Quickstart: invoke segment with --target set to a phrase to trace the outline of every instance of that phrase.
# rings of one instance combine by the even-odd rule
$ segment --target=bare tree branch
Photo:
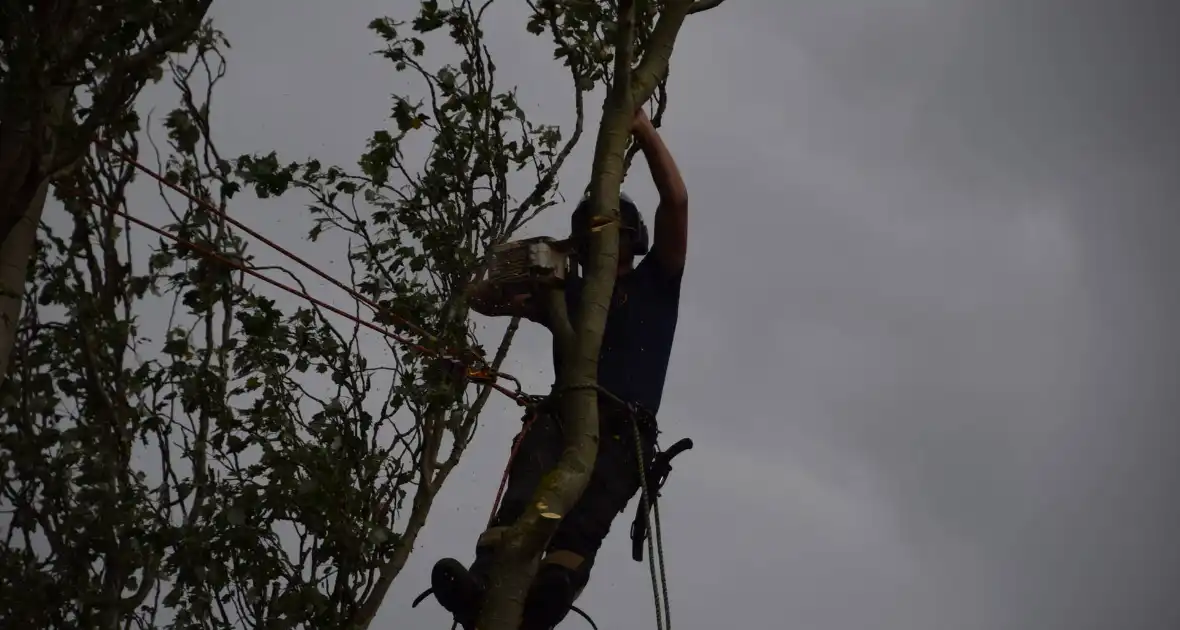
[[[636,103],[646,103],[658,85],[667,75],[670,61],[679,31],[693,4],[692,0],[668,0],[651,34],[645,54],[631,75],[632,97]]]

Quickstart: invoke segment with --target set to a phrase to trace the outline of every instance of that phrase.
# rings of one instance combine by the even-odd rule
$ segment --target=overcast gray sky
[[[692,436],[698,447],[679,461],[663,503],[674,625],[682,630],[779,627],[806,630],[1173,630],[1180,627],[1180,560],[1180,509],[1173,475],[1180,445],[1180,357],[1176,202],[1180,97],[1175,63],[1180,7],[1162,0],[731,0],[720,9],[691,19],[677,47],[665,133],[691,191],[692,239],[678,336],[661,419],[668,439]],[[379,44],[364,25],[379,14],[408,17],[415,2],[258,0],[216,3],[215,16],[235,47],[216,108],[215,134],[226,154],[268,149],[350,165],[388,113],[389,93],[406,89],[388,64],[368,54]],[[380,615],[383,628],[443,628],[449,619],[433,602],[411,611],[408,601],[427,584],[428,566],[443,554],[468,557],[491,502],[517,421],[517,409],[501,400],[488,411],[474,447],[441,496],[413,558]],[[523,3],[500,1],[488,29],[504,84],[515,83],[537,120],[568,123],[570,93],[546,42],[523,32]],[[641,628],[654,623],[646,567],[629,559],[626,513],[608,540],[583,604],[603,628]],[[308,227],[298,208],[237,205],[237,216],[326,265],[340,255],[299,246]],[[546,334],[530,329],[521,336],[506,368],[540,392],[550,379]],[[566,195],[577,194],[588,172],[592,135],[565,171]],[[627,188],[650,210],[656,198],[643,170],[637,170]],[[566,215],[554,212],[533,229],[560,233]]]

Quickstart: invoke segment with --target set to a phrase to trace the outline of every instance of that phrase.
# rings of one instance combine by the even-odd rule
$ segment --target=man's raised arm
[[[646,113],[641,109],[637,114],[632,127],[632,132],[648,163],[652,178],[660,198],[654,222],[654,240],[651,252],[668,272],[678,274],[684,269],[687,245],[687,208],[688,204],[686,187],[673,158]]]

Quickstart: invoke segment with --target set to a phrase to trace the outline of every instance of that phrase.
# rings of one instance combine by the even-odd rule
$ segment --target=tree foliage
[[[369,24],[393,70],[418,84],[417,96],[394,95],[389,125],[375,131],[354,167],[285,159],[272,152],[223,156],[212,139],[214,89],[225,71],[225,39],[208,25],[200,27],[209,0],[140,0],[115,3],[4,3],[6,36],[0,41],[0,149],[4,221],[15,225],[0,255],[24,282],[5,282],[4,307],[20,318],[0,394],[0,626],[39,628],[367,628],[408,557],[436,496],[471,440],[491,389],[465,380],[449,359],[478,357],[496,371],[513,337],[516,321],[490,354],[475,339],[464,295],[494,244],[510,239],[533,217],[556,203],[559,170],[583,133],[585,96],[597,87],[612,86],[598,140],[592,197],[605,214],[626,167],[624,119],[662,85],[671,44],[659,34],[664,15],[685,0],[636,4],[634,26],[619,31],[618,6],[604,0],[531,2],[527,30],[549,40],[568,73],[576,121],[570,130],[530,123],[514,88],[501,87],[480,26],[494,2],[425,0],[409,19],[380,18]],[[356,300],[352,314],[320,301],[291,298],[274,281],[307,295],[297,263],[263,266],[261,238],[233,219],[249,193],[308,206],[308,240],[346,249],[346,268],[329,272]],[[133,104],[145,82],[168,78],[180,102],[159,124],[168,137],[162,155]],[[143,223],[141,199],[153,182],[140,167],[148,146],[156,151],[157,192],[167,223],[157,229]],[[11,255],[22,225],[38,223],[38,239],[27,244],[29,265]],[[564,343],[592,344],[600,326],[591,316],[584,332],[562,327]],[[51,183],[62,216],[40,222],[40,203]],[[616,234],[609,227],[594,247],[598,277]],[[431,66],[426,48],[459,51],[457,63]],[[637,70],[618,60],[620,32],[641,60]],[[558,489],[566,506],[580,490],[576,483]],[[582,430],[590,417],[581,406],[573,423]],[[48,57],[46,32],[62,42]],[[31,199],[6,195],[36,185]],[[33,115],[55,101],[49,119]],[[58,30],[29,30],[42,22]]]
[[[470,441],[490,388],[472,388],[434,355],[477,348],[463,296],[492,244],[505,240],[555,201],[558,171],[581,135],[582,93],[599,79],[580,47],[568,52],[579,120],[571,132],[530,123],[513,90],[498,87],[479,23],[487,5],[423,3],[413,20],[376,19],[371,25],[394,69],[418,80],[426,98],[394,97],[391,128],[375,131],[355,170],[311,160],[285,162],[273,153],[230,158],[221,154],[211,136],[212,94],[225,69],[221,34],[207,27],[196,31],[187,54],[169,58],[165,68],[181,103],[161,122],[168,136],[157,189],[169,219],[153,237],[132,209],[150,181],[138,169],[150,126],[128,106],[141,81],[100,128],[101,144],[80,146],[75,160],[55,173],[53,192],[66,220],[43,221],[23,288],[27,292],[6,380],[0,387],[0,509],[5,545],[0,550],[0,619],[6,627],[100,628],[366,627],[403,566],[442,484]],[[414,341],[417,350],[318,305],[290,299],[254,277],[258,273],[301,288],[292,265],[269,268],[255,262],[259,244],[231,219],[248,188],[261,197],[304,195],[310,212],[309,240],[342,238],[349,250],[346,284],[377,310],[370,314],[358,303],[356,317]],[[429,68],[422,59],[427,45],[453,45],[465,54],[457,65]],[[430,147],[422,164],[410,164],[405,146],[414,136]],[[516,328],[512,325],[488,363],[497,368]],[[6,69],[25,61],[6,52]],[[509,193],[523,182],[527,192],[519,200]]]
[[[67,0],[1,0],[0,5],[0,379],[5,373],[21,310],[25,275],[51,181],[76,166],[98,136],[118,137],[135,124],[129,107],[147,83],[161,78],[161,66],[167,54],[186,49],[202,23],[212,0],[122,0],[101,3]]]

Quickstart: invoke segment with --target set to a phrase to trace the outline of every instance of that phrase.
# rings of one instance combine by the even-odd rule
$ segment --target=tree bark
[[[21,314],[29,260],[35,249],[37,232],[49,191],[51,166],[55,156],[45,128],[27,128],[12,120],[0,121],[0,344],[0,384],[5,380]],[[70,91],[65,88],[57,88],[49,95],[47,128],[57,129],[64,120],[69,105]]]
[[[96,51],[112,24],[95,22],[84,15],[91,7],[76,7],[63,13],[63,22],[54,7],[43,8],[47,24],[37,24],[38,32],[23,32],[32,22],[13,21],[13,28],[3,34],[24,43],[13,57],[19,66],[1,87],[19,94],[0,113],[0,384],[5,380],[21,312],[28,261],[36,245],[36,234],[52,180],[59,172],[71,168],[90,147],[100,129],[122,114],[143,88],[153,68],[162,62],[167,54],[183,50],[202,23],[213,0],[196,0],[181,13],[168,14],[169,29],[144,29],[157,37],[136,51]],[[50,82],[82,72],[84,53],[98,53],[107,76],[91,93],[89,111],[76,122],[71,105],[74,87]],[[52,56],[40,49],[43,45],[54,48]]]
[[[25,281],[30,258],[36,245],[36,235],[50,184],[46,180],[36,187],[31,200],[11,208],[21,213],[9,234],[9,238],[0,247],[0,383],[4,383],[9,362],[16,338],[16,333],[22,311]]]
[[[606,98],[594,155],[590,201],[596,225],[608,219],[590,238],[590,262],[575,331],[571,325],[561,288],[551,291],[549,303],[553,332],[562,351],[562,377],[557,387],[567,443],[557,467],[543,478],[524,514],[506,532],[498,549],[490,578],[490,587],[477,624],[478,630],[515,630],[519,625],[527,593],[535,575],[541,555],[563,516],[575,505],[590,479],[599,444],[597,376],[599,353],[618,265],[618,202],[630,129],[637,108],[648,100],[666,71],[678,31],[693,5],[693,0],[671,0],[661,13],[642,63],[632,73],[635,8],[633,1],[622,0],[619,11],[613,83]]]

